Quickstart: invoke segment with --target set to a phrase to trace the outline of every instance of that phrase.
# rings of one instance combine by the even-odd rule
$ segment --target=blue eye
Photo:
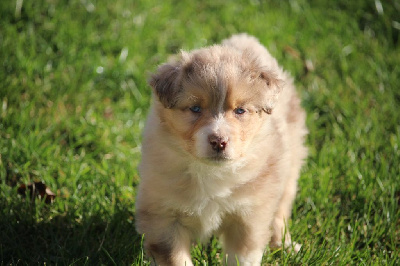
[[[240,115],[245,113],[246,112],[245,109],[241,108],[236,108],[235,110],[234,108],[234,113]]]
[[[193,106],[189,108],[193,113],[200,113],[201,111],[201,107],[199,106]]]

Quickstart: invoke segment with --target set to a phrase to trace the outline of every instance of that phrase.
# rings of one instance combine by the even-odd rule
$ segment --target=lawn
[[[146,81],[149,73],[172,54],[182,49],[192,49],[218,42],[234,33],[247,32],[258,37],[285,69],[291,72],[308,114],[307,123],[310,133],[307,140],[310,154],[301,176],[290,228],[293,238],[304,246],[298,254],[290,254],[283,250],[267,251],[262,262],[266,264],[323,264],[400,265],[400,4],[399,0],[383,1],[344,0],[238,1],[229,3],[221,0],[190,1],[122,0],[17,0],[0,2],[0,265],[7,265],[83,265],[140,265],[146,263],[141,246],[142,238],[134,229],[136,187],[139,181],[137,166],[140,159],[141,132],[149,104],[150,90]],[[209,244],[197,244],[191,249],[195,264],[217,265],[221,251],[219,241],[213,237]],[[52,205],[17,194],[18,187],[35,181],[43,181],[57,196]]]

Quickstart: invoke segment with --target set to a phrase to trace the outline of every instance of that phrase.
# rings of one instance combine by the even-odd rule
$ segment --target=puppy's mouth
[[[223,162],[230,161],[231,159],[230,157],[222,156],[212,156],[214,157],[210,157],[209,160],[217,162]]]
[[[226,163],[233,160],[233,158],[229,156],[224,152],[217,152],[209,156],[204,158],[206,160],[209,162],[220,163]]]

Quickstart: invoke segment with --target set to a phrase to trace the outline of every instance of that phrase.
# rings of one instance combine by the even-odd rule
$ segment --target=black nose
[[[220,136],[214,135],[210,135],[208,139],[209,139],[209,142],[213,150],[217,151],[218,152],[225,150],[226,147],[228,143],[228,139]]]

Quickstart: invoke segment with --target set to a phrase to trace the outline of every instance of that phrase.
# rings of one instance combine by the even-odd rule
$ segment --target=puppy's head
[[[267,120],[273,109],[280,91],[279,81],[271,70],[265,69],[250,52],[237,50],[226,46],[213,46],[188,53],[182,52],[177,60],[160,66],[158,70],[151,78],[149,82],[154,90],[158,107],[157,111],[164,127],[167,131],[178,138],[181,147],[200,160],[209,161],[228,161],[237,159],[249,152],[249,147],[253,138]]]

